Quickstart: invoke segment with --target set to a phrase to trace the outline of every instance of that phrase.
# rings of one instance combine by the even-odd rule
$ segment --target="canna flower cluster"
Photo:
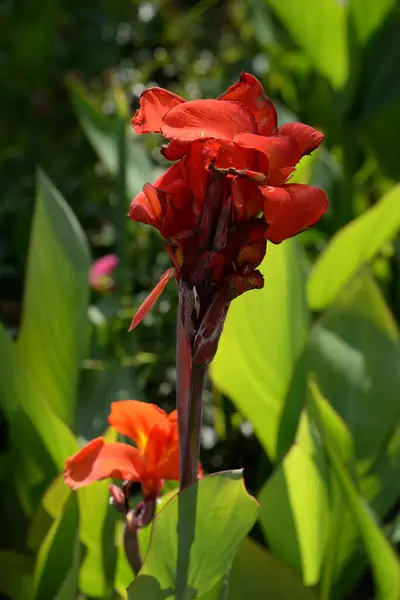
[[[159,132],[170,142],[161,150],[164,156],[175,163],[152,184],[147,183],[131,204],[128,217],[159,229],[171,261],[171,268],[167,271],[133,319],[131,329],[137,325],[162,292],[171,277],[177,280],[181,298],[180,323],[190,343],[193,364],[207,365],[214,357],[230,302],[246,291],[264,287],[263,277],[257,268],[265,256],[267,242],[279,243],[313,225],[329,207],[327,197],[321,189],[306,185],[290,183],[290,178],[302,157],[317,148],[323,140],[323,134],[307,125],[296,123],[277,125],[277,113],[259,81],[250,74],[242,73],[240,79],[217,99],[188,101],[159,87],[146,90],[141,96],[139,109],[132,119],[133,128],[139,134]]]

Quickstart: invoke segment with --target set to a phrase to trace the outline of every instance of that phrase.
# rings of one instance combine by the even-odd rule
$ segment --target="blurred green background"
[[[151,181],[168,165],[159,152],[159,136],[135,137],[128,124],[144,88],[159,85],[190,99],[219,96],[244,70],[255,73],[278,108],[280,122],[300,120],[325,132],[324,147],[301,163],[297,180],[324,188],[330,198],[330,210],[313,230],[269,250],[263,266],[265,289],[234,301],[206,391],[202,459],[206,472],[244,467],[247,486],[260,499],[261,515],[251,537],[291,569],[316,598],[400,598],[397,560],[384,535],[394,547],[400,540],[400,360],[398,323],[400,315],[400,205],[398,143],[400,136],[400,4],[394,0],[234,0],[97,1],[50,0],[40,3],[5,0],[0,7],[3,50],[0,65],[1,104],[0,301],[0,494],[0,598],[16,599],[121,598],[132,576],[119,548],[121,522],[107,510],[107,485],[71,497],[58,476],[66,457],[87,440],[105,432],[110,401],[131,397],[156,403],[169,411],[174,407],[176,289],[171,283],[153,311],[133,334],[127,332],[133,313],[169,264],[160,237],[151,228],[132,223],[125,217],[131,199],[146,181]],[[329,432],[350,440],[351,449],[340,447],[359,501],[370,503],[369,523],[389,554],[373,544],[355,516],[358,510],[334,478],[341,480],[308,400],[305,379],[312,372],[329,404],[321,404]],[[113,290],[104,295],[88,288],[88,268],[92,261],[111,252],[120,257]],[[274,567],[268,578],[253,591],[253,598],[301,598],[300,591],[280,590],[287,575]],[[267,567],[256,573],[237,564],[229,599],[243,597]]]

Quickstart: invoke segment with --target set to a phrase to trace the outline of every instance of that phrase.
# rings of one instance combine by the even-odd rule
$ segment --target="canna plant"
[[[278,127],[276,111],[259,81],[250,74],[242,73],[240,79],[216,100],[187,101],[161,88],[152,88],[142,93],[139,109],[131,120],[136,133],[160,132],[169,142],[161,151],[165,157],[176,162],[152,184],[148,182],[130,204],[129,219],[153,226],[161,233],[171,265],[134,316],[129,330],[137,326],[161,294],[170,279],[175,279],[178,286],[177,343],[176,356],[177,378],[177,411],[168,416],[155,406],[129,400],[113,403],[109,422],[118,432],[131,438],[137,447],[117,442],[106,443],[103,438],[95,439],[66,461],[65,481],[73,490],[103,479],[116,478],[125,481],[122,490],[114,485],[109,488],[112,503],[125,517],[125,550],[133,570],[137,572],[141,565],[136,531],[152,521],[164,479],[179,479],[181,493],[197,482],[199,472],[199,453],[202,418],[202,396],[205,370],[215,356],[230,303],[245,292],[264,287],[264,277],[257,268],[264,259],[268,241],[277,244],[303,231],[318,221],[328,207],[327,195],[319,188],[289,182],[300,160],[321,145],[323,135],[311,127],[296,122]],[[180,496],[178,530],[186,514],[186,532],[195,531],[197,497]],[[187,597],[190,567],[179,568],[179,558],[187,542],[192,546],[196,536],[185,542],[179,537],[176,589],[178,598]],[[129,506],[131,482],[141,482],[143,501],[132,511]]]
[[[276,111],[259,81],[252,74],[242,73],[240,79],[217,99],[187,101],[163,89],[153,88],[143,92],[138,110],[131,121],[136,133],[159,132],[169,141],[161,150],[165,158],[177,161],[152,184],[146,183],[141,193],[132,201],[129,212],[130,219],[151,225],[160,231],[171,262],[171,266],[139,309],[131,324],[131,330],[139,323],[160,295],[171,277],[177,281],[179,293],[177,332],[177,403],[181,456],[181,489],[196,481],[202,413],[202,392],[205,368],[214,358],[230,302],[245,292],[262,288],[265,280],[257,269],[264,257],[268,241],[279,243],[316,223],[328,208],[328,199],[321,189],[307,185],[290,183],[290,178],[302,157],[316,149],[322,142],[323,134],[302,123],[288,123],[278,128]]]

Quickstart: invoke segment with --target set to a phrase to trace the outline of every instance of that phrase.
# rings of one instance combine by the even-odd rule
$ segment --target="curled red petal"
[[[310,126],[302,123],[287,123],[278,128],[278,135],[283,136],[288,136],[294,139],[298,145],[302,155],[310,153],[318,147],[324,139],[324,135]]]
[[[111,403],[111,412],[108,418],[109,424],[116,429],[119,433],[132,439],[136,444],[143,457],[146,447],[151,430],[155,427],[166,432],[167,435],[170,430],[170,424],[165,411],[153,404],[132,400],[124,400]]]
[[[140,100],[140,107],[136,112],[132,120],[132,126],[137,134],[143,134],[153,132],[160,132],[163,118],[166,113],[174,107],[185,102],[185,100],[179,96],[162,88],[155,87],[144,91],[141,95]]]
[[[73,489],[78,489],[94,482],[108,478],[113,478],[123,480],[128,480],[139,481],[143,474],[143,464],[138,450],[127,444],[116,442],[106,443],[103,438],[96,438],[90,442],[76,454],[66,460],[64,473],[65,483]]]
[[[129,332],[133,330],[142,320],[149,311],[160,296],[164,290],[169,280],[174,274],[174,268],[169,268],[161,277],[159,281],[155,287],[139,308],[135,315],[129,328]]]
[[[257,123],[259,135],[270,136],[276,134],[277,120],[277,115],[276,110],[272,102],[267,96],[261,83],[251,74],[242,72],[239,81],[228,88],[218,99],[223,100],[238,101],[244,104],[253,114]]]
[[[285,136],[275,136],[265,137],[248,133],[241,133],[236,136],[234,143],[241,148],[256,150],[265,156],[268,160],[268,174],[285,167],[290,167],[295,166],[301,157],[301,153],[296,141],[292,138]]]
[[[143,191],[136,196],[131,203],[128,215],[131,220],[147,224],[159,229],[161,225],[160,221],[161,211],[161,207],[156,189],[151,184],[147,183],[143,186]]]
[[[178,105],[167,113],[164,117],[160,132],[168,139],[183,142],[190,142],[212,138],[230,141],[240,132],[257,132],[257,125],[252,114],[245,106],[238,102],[228,102],[210,99],[211,100],[197,100]]]
[[[327,197],[323,190],[311,186],[300,184],[293,184],[280,187],[266,187],[261,190],[264,197],[264,217],[269,226],[266,231],[266,237],[274,243],[278,243],[301,232],[317,222],[326,211],[329,205]]]

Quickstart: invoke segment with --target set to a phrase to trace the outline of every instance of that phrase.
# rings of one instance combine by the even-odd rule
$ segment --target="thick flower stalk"
[[[301,158],[319,146],[324,136],[311,127],[300,123],[291,123],[278,127],[276,111],[259,81],[250,74],[242,73],[240,80],[217,99],[187,101],[163,89],[153,88],[142,93],[139,109],[131,121],[137,133],[159,132],[170,142],[161,150],[164,156],[175,163],[153,184],[147,183],[140,194],[132,201],[129,213],[130,219],[151,225],[159,230],[172,264],[132,320],[131,330],[135,327],[161,294],[170,278],[176,278],[179,291],[177,362],[178,373],[177,402],[181,449],[181,486],[189,485],[196,479],[201,421],[201,395],[204,370],[214,357],[230,302],[244,292],[264,287],[263,277],[257,269],[264,257],[268,241],[279,243],[313,225],[327,209],[328,201],[324,191],[311,186],[290,183],[290,178]]]

